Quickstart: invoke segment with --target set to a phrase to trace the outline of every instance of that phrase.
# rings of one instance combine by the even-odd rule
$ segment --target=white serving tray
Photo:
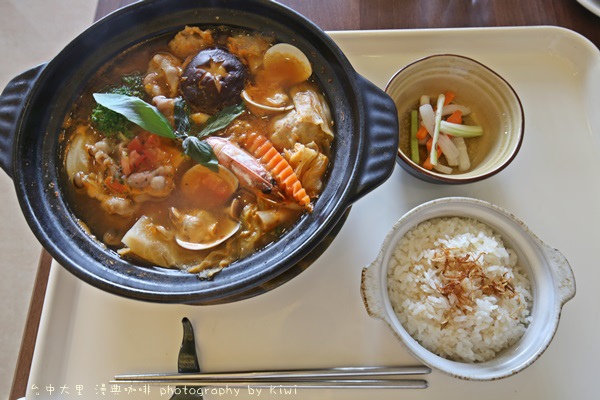
[[[579,3],[590,11],[598,16],[600,16],[600,0],[577,0],[578,2]]]
[[[353,206],[349,218],[334,242],[316,263],[293,280],[262,296],[231,304],[202,307],[143,303],[110,295],[83,283],[56,264],[52,265],[26,399],[110,396],[131,399],[166,398],[153,386],[150,393],[121,391],[118,397],[109,383],[115,374],[141,372],[176,372],[176,361],[182,337],[181,319],[187,316],[194,324],[201,367],[206,371],[385,365],[412,365],[417,364],[381,321],[368,317],[359,292],[361,269],[374,259],[387,232],[406,211],[426,201],[444,196],[468,196],[490,201],[518,215],[544,242],[561,250],[572,264],[577,282],[577,296],[565,306],[557,334],[548,350],[528,369],[510,378],[492,382],[466,382],[435,371],[426,377],[431,386],[425,390],[301,390],[291,395],[261,393],[263,399],[403,399],[585,399],[596,398],[597,358],[600,353],[600,269],[597,262],[600,194],[600,52],[593,44],[571,31],[554,27],[329,32],[361,74],[383,88],[396,69],[423,56],[438,53],[455,53],[473,57],[495,70],[511,83],[523,102],[526,123],[524,141],[519,155],[506,170],[481,183],[457,186],[442,186],[424,183],[408,175],[398,167],[388,181]],[[243,389],[238,395],[209,396],[205,398],[256,398]]]

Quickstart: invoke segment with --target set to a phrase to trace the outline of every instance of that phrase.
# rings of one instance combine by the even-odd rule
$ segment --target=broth
[[[65,190],[69,206],[88,233],[130,261],[144,265],[181,269],[208,278],[226,266],[276,240],[294,225],[303,214],[310,212],[324,185],[334,133],[329,107],[318,83],[311,77],[300,81],[291,74],[282,73],[282,64],[298,62],[276,53],[284,62],[274,62],[273,72],[262,62],[266,51],[276,44],[275,38],[256,32],[222,26],[188,27],[174,35],[165,36],[138,45],[117,56],[98,71],[75,102],[63,125],[63,163],[65,170]],[[109,93],[126,102],[135,97],[155,106],[153,113],[168,121],[174,136],[149,131],[97,103],[96,93]],[[253,100],[244,108],[243,91]],[[307,66],[295,65],[298,71]]]

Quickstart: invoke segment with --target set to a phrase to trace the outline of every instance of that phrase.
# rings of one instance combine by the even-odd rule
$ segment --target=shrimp
[[[271,142],[265,137],[257,133],[253,132],[241,138],[241,143],[248,151],[259,159],[273,175],[276,181],[286,194],[294,199],[301,205],[305,207],[309,210],[312,210],[311,200],[294,171],[288,162],[275,148]]]
[[[231,141],[220,137],[213,137],[205,139],[212,148],[217,158],[222,165],[228,168],[237,176],[241,183],[247,186],[259,189],[263,193],[267,194],[273,191],[275,181],[267,169],[256,159]]]

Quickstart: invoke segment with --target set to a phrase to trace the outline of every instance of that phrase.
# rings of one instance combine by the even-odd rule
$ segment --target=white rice
[[[393,307],[400,321],[409,334],[426,348],[442,357],[457,361],[480,362],[492,359],[497,353],[510,346],[520,339],[529,324],[532,299],[530,284],[524,271],[518,264],[516,253],[504,245],[499,235],[495,234],[490,227],[474,219],[453,217],[432,219],[421,223],[412,229],[399,241],[391,259],[388,271],[388,293]],[[469,294],[471,301],[460,308],[453,293],[442,294],[440,290],[444,285],[442,281],[441,263],[434,260],[443,248],[470,255],[481,267],[487,279],[509,282],[515,294],[484,293],[468,276],[463,279],[461,285]]]

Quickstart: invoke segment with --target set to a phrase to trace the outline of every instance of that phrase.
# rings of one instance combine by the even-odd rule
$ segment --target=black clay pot
[[[398,141],[398,122],[394,103],[384,92],[355,72],[342,52],[325,33],[301,15],[277,3],[264,0],[145,0],[120,10],[97,22],[73,41],[52,61],[24,73],[11,81],[0,97],[0,164],[13,179],[22,209],[31,228],[41,243],[59,263],[79,278],[101,289],[126,297],[149,301],[169,303],[214,304],[236,301],[263,293],[289,280],[308,266],[324,251],[343,223],[352,203],[385,181],[393,171]],[[138,266],[123,260],[91,238],[80,228],[65,201],[62,191],[59,133],[63,119],[83,86],[100,66],[130,46],[157,36],[175,32],[187,25],[203,25],[222,24],[275,33],[278,40],[295,44],[307,55],[332,107],[336,134],[327,184],[312,213],[306,215],[278,241],[224,269],[210,281],[199,280],[196,276],[179,271]]]

